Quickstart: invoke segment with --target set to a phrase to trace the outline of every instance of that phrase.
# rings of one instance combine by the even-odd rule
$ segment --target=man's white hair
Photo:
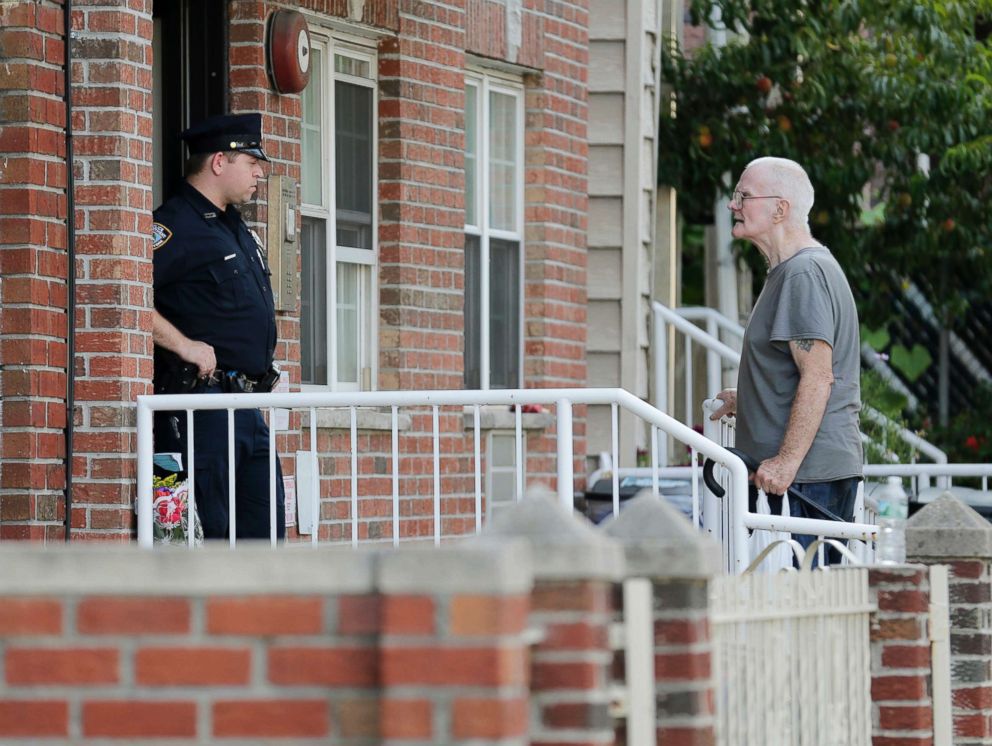
[[[761,179],[769,194],[776,194],[788,200],[791,206],[790,221],[796,225],[808,225],[809,214],[814,203],[814,189],[807,173],[800,164],[792,160],[778,157],[761,157],[750,161],[745,170],[761,165]]]

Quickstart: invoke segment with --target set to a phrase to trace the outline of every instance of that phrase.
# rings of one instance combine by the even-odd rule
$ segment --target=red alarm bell
[[[300,12],[293,10],[281,9],[274,12],[270,18],[268,32],[268,54],[269,68],[274,88],[281,93],[300,93],[306,86],[310,77],[310,39],[306,20]]]

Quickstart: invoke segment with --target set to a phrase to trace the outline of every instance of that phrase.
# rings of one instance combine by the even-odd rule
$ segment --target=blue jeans
[[[852,521],[858,486],[859,476],[827,482],[805,483],[792,484],[792,488],[802,493],[806,498],[823,507],[848,522]],[[790,513],[793,517],[814,518],[824,518],[814,509],[809,507],[799,500],[790,498]],[[842,554],[835,548],[829,545],[826,549],[826,564],[840,564]],[[809,547],[818,537],[800,534],[792,536],[805,548]],[[813,567],[817,567],[818,559],[813,562]]]

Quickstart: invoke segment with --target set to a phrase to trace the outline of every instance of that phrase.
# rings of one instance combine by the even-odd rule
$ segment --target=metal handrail
[[[714,309],[699,307],[672,309],[654,300],[651,306],[656,317],[654,326],[655,346],[655,384],[656,406],[664,411],[669,411],[665,380],[667,373],[667,333],[664,324],[656,322],[658,316],[707,350],[707,377],[708,395],[712,396],[722,389],[720,362],[714,362],[714,355],[735,367],[739,367],[741,354],[723,343],[714,335],[693,324],[689,319],[703,319],[743,338],[744,330],[740,325],[724,316]],[[948,463],[948,458],[945,452],[906,428],[899,426],[886,416],[869,405],[865,405],[862,410],[866,417],[879,424],[893,428],[900,439],[937,463]],[[687,396],[686,412],[694,411],[693,407]],[[687,350],[686,359],[691,359]],[[691,367],[687,373],[687,379],[691,371]]]

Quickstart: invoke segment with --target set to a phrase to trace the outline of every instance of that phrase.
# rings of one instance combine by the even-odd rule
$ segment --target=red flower
[[[156,521],[163,528],[170,529],[180,525],[182,519],[183,509],[182,501],[169,490],[166,488],[167,494],[156,498],[153,504]]]
[[[978,452],[981,446],[979,439],[976,436],[972,435],[966,439],[965,443],[965,447],[974,451]]]

